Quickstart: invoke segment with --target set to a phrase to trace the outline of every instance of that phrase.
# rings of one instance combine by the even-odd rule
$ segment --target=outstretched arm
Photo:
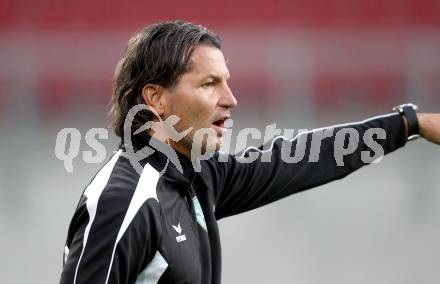
[[[277,139],[273,141],[269,151],[267,147],[263,146],[258,149],[252,147],[245,150],[244,157],[253,155],[257,158],[248,163],[244,163],[231,155],[227,163],[220,163],[222,177],[218,187],[222,189],[217,194],[216,214],[218,219],[250,210],[269,203],[294,193],[318,186],[327,182],[339,179],[351,173],[364,165],[377,161],[385,154],[389,153],[404,145],[412,129],[411,119],[409,128],[404,115],[396,113],[370,119],[357,123],[353,123],[323,128],[299,135],[294,140]],[[440,144],[440,114],[430,114],[423,113],[412,116],[417,117],[419,129],[417,133],[433,143]],[[304,158],[297,160],[290,156],[302,152]],[[266,163],[264,156],[269,153],[270,161]]]
[[[402,117],[399,113],[392,113],[358,122],[338,125],[317,129],[297,135],[294,139],[288,140],[281,137],[275,139],[269,145],[264,145],[258,149],[251,147],[246,149],[242,157],[229,156],[228,162],[218,163],[220,175],[217,194],[216,215],[218,219],[254,209],[292,194],[318,186],[328,182],[342,178],[367,164],[377,161],[387,154],[403,146],[407,140],[407,135]],[[243,158],[248,159],[243,162]]]

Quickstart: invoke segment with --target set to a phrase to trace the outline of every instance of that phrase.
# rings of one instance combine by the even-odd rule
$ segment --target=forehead
[[[190,59],[190,67],[187,73],[188,75],[203,76],[210,74],[221,77],[229,77],[229,73],[223,53],[217,48],[205,45],[199,45],[193,49]]]

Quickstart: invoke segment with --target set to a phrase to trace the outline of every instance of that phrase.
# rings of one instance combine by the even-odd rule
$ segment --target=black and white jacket
[[[252,163],[241,163],[235,156],[229,155],[225,162],[219,162],[219,153],[210,159],[202,162],[201,172],[195,172],[190,161],[179,154],[179,158],[184,170],[183,174],[170,162],[163,175],[159,174],[167,164],[167,157],[158,151],[141,161],[143,169],[140,174],[132,166],[122,147],[96,175],[84,191],[70,224],[64,254],[64,265],[60,283],[65,284],[94,283],[204,283],[221,283],[221,249],[217,221],[223,218],[254,209],[292,194],[312,188],[333,180],[340,179],[364,165],[362,157],[366,151],[374,155],[371,145],[360,139],[358,150],[344,157],[342,166],[335,161],[334,151],[335,135],[322,139],[318,163],[307,159],[314,130],[287,141],[283,137],[273,139],[270,145],[263,145],[260,149],[249,148],[244,151],[244,156],[259,155]],[[330,127],[335,133],[342,128],[356,129],[361,138],[370,128],[383,128],[387,137],[376,137],[375,142],[382,147],[386,154],[404,145],[407,139],[401,115],[394,113],[369,119],[361,122]],[[295,163],[288,163],[280,158],[283,144],[288,145],[293,153],[300,140],[307,142],[304,159]],[[132,139],[135,149],[140,149],[149,139],[145,137]],[[262,157],[270,152],[271,162],[265,162]]]

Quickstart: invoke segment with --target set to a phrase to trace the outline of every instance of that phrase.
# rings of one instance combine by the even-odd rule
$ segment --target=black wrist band
[[[408,129],[408,141],[413,140],[419,137],[420,136],[419,131],[419,124],[418,122],[416,110],[418,109],[418,106],[414,104],[410,103],[406,104],[403,104],[393,108],[393,111],[397,111],[400,114],[405,116],[407,121]]]

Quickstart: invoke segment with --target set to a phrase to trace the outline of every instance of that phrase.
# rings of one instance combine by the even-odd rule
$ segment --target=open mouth
[[[220,135],[227,130],[225,126],[225,121],[229,118],[227,117],[223,117],[213,122],[212,124],[217,133]]]
[[[220,119],[216,121],[213,122],[214,125],[219,127],[224,128],[224,123],[226,119],[227,118],[224,118]]]

